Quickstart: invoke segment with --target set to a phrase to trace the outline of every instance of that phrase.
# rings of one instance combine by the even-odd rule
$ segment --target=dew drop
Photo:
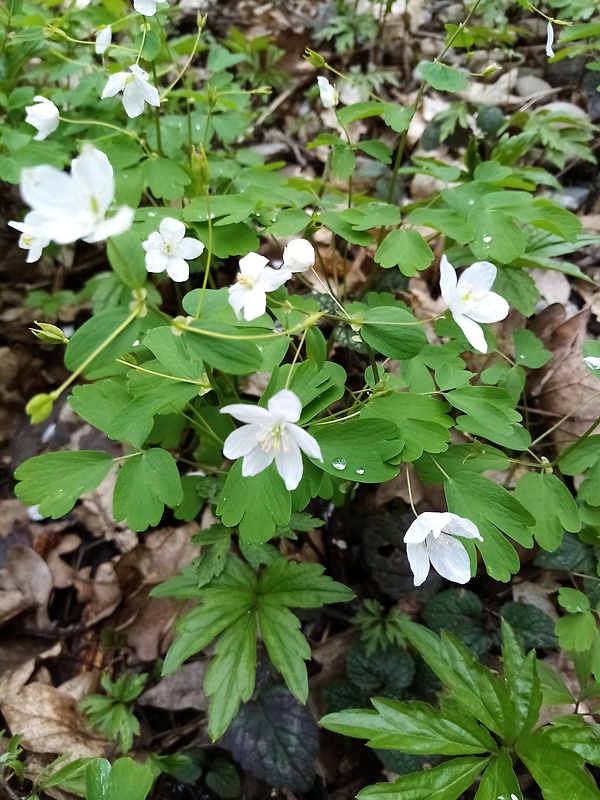
[[[475,202],[473,199],[469,199],[468,201],[468,205],[471,206],[472,206],[476,203]]]
[[[341,458],[338,457],[333,460],[332,465],[336,470],[342,471],[346,469],[347,463],[345,459]]]
[[[486,234],[486,235],[483,236],[483,242],[488,243],[490,243],[492,240],[492,236]]]
[[[357,468],[356,469],[356,474],[358,475],[362,475],[365,473],[365,469],[361,467]]]
[[[148,213],[148,217],[150,217],[152,218],[156,216],[156,213],[151,211],[149,212]]]

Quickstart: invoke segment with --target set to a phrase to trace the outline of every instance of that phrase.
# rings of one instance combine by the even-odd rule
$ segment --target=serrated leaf
[[[419,64],[418,69],[419,72],[426,82],[438,91],[459,92],[464,91],[468,85],[468,76],[464,73],[454,68],[438,62],[428,62]]]
[[[308,679],[305,661],[311,658],[311,651],[306,639],[300,630],[300,621],[290,610],[282,606],[261,602],[264,598],[260,598],[258,606],[258,621],[262,637],[272,663],[283,676],[288,687],[299,702],[305,703],[308,696]]]
[[[80,496],[98,487],[108,473],[113,463],[113,459],[109,454],[96,451],[67,451],[41,455],[27,460],[15,472],[15,478],[19,481],[14,492],[23,503],[29,506],[38,505],[40,514],[56,519],[65,515],[71,510]]]
[[[204,693],[210,697],[208,731],[213,741],[222,736],[238,711],[241,702],[249,700],[254,689],[256,660],[256,615],[249,610],[242,613],[224,632],[220,637],[215,648],[215,654],[207,671],[204,684]]]
[[[404,275],[411,277],[415,275],[417,271],[425,270],[433,262],[434,256],[429,246],[418,232],[413,230],[397,230],[389,232],[379,246],[374,257],[375,262],[386,268],[397,266]]]
[[[387,800],[391,798],[407,800],[457,800],[473,783],[489,762],[489,758],[468,758],[455,758],[430,769],[402,776],[392,783],[379,783],[361,790],[357,796],[357,800]]]
[[[391,643],[378,649],[372,654],[368,655],[364,641],[355,638],[346,656],[346,668],[349,679],[367,694],[399,699],[403,690],[412,682],[415,672],[414,660],[405,648]]]
[[[389,306],[380,306],[368,310],[363,317],[360,332],[363,340],[381,354],[391,358],[402,360],[412,358],[418,354],[427,343],[423,327],[410,312],[400,308]]]
[[[539,608],[528,603],[516,602],[506,602],[500,609],[501,616],[511,625],[524,648],[555,648],[558,644],[554,629],[554,622],[552,618]]]
[[[429,599],[422,610],[422,616],[427,625],[438,634],[442,628],[453,633],[471,650],[480,656],[486,653],[491,646],[491,639],[484,629],[481,618],[483,611],[482,605],[476,594],[464,588],[453,588],[438,593]]]
[[[306,792],[310,790],[314,780],[314,765],[317,754],[318,742],[317,725],[308,708],[299,704],[283,686],[275,685],[261,692],[257,700],[244,704],[227,731],[224,741],[235,759],[245,770],[272,787],[287,787],[294,791]]]
[[[369,419],[354,419],[333,424],[311,426],[310,432],[320,445],[323,461],[312,460],[319,468],[338,478],[365,483],[378,483],[393,478],[398,472],[397,466],[390,462],[400,453],[402,446],[397,425],[382,419],[373,418]]]
[[[498,800],[503,797],[507,800],[523,800],[518,779],[514,771],[511,756],[506,749],[502,748],[487,767],[483,775],[474,800]]]
[[[516,746],[518,755],[542,790],[544,800],[565,800],[565,787],[568,787],[569,800],[599,800],[600,792],[591,776],[584,768],[584,759],[572,750],[553,744],[543,728],[519,739]]]
[[[282,606],[305,608],[316,608],[329,603],[351,601],[354,597],[354,592],[324,574],[324,567],[318,564],[290,561],[280,559],[265,568],[258,581],[258,592],[261,598],[261,603]]]
[[[506,621],[502,620],[502,654],[504,669],[504,674],[513,704],[514,713],[516,718],[515,729],[515,736],[532,729],[537,722],[542,702],[542,696],[539,679],[536,667],[536,657],[533,651],[525,655],[518,639],[511,627]]]
[[[514,496],[535,516],[535,524],[531,530],[534,537],[540,546],[546,551],[555,551],[562,540],[564,530],[571,532],[577,532],[581,527],[581,522],[577,505],[571,493],[558,477],[550,473],[528,472],[521,477],[515,489]]]
[[[113,514],[117,521],[126,520],[128,526],[134,531],[142,531],[159,523],[164,510],[164,506],[175,507],[181,502],[183,495],[180,478],[176,463],[171,455],[161,448],[153,448],[125,460],[118,474],[113,495]]]

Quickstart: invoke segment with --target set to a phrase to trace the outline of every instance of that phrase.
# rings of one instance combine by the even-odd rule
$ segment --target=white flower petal
[[[321,450],[317,440],[305,430],[294,424],[290,424],[286,426],[286,431],[291,438],[295,441],[303,452],[308,456],[323,461]]]
[[[160,273],[166,270],[168,265],[169,259],[168,255],[163,250],[157,249],[150,249],[146,252],[145,261],[145,266],[147,271],[153,273]]]
[[[197,258],[202,254],[205,248],[203,243],[191,237],[185,237],[177,244],[176,252],[179,257],[189,260]]]
[[[483,542],[483,540],[476,525],[471,520],[464,518],[452,513],[449,513],[450,521],[444,525],[444,531],[448,533],[466,538],[476,538]]]
[[[141,115],[144,111],[145,99],[143,87],[143,83],[134,79],[126,85],[123,91],[122,103],[126,113],[130,118],[135,118]]]
[[[26,122],[36,128],[38,132],[34,137],[35,140],[43,140],[49,135],[56,130],[59,124],[59,110],[53,102],[42,96],[38,95],[34,97],[35,104],[26,107]]]
[[[591,369],[596,370],[600,370],[600,357],[587,356],[583,358],[584,363]]]
[[[183,222],[173,218],[167,217],[162,220],[159,227],[160,235],[166,240],[168,237],[173,243],[181,241],[185,234],[185,226]]]
[[[157,88],[148,82],[138,82],[139,88],[146,103],[155,107],[160,107],[160,96]]]
[[[483,331],[479,324],[462,314],[453,312],[453,317],[463,332],[467,340],[473,348],[482,353],[487,353],[487,345]]]
[[[268,263],[268,259],[261,255],[256,253],[250,253],[239,260],[239,268],[242,273],[257,278]]]
[[[259,423],[263,425],[272,425],[275,421],[273,415],[266,409],[260,406],[251,404],[231,404],[221,408],[220,413],[225,413],[229,414],[239,421],[246,423]]]
[[[248,454],[244,458],[242,465],[242,475],[245,477],[253,476],[258,474],[268,467],[274,461],[274,455],[264,450],[259,446],[257,446]]]
[[[303,467],[301,451],[297,444],[293,440],[287,442],[287,450],[280,450],[275,457],[276,466],[279,474],[284,481],[286,488],[290,491],[296,489],[300,482],[303,472]]]
[[[285,248],[283,254],[283,267],[292,272],[301,272],[309,269],[315,264],[315,251],[313,246],[307,239],[296,239],[289,242]]]
[[[471,572],[469,556],[463,544],[458,540],[447,534],[442,533],[438,539],[431,538],[426,541],[427,553],[432,566],[440,575],[448,580],[461,584],[467,583],[471,577]]]
[[[156,232],[151,233],[148,239],[142,242],[142,246],[145,251],[148,252],[155,249],[159,249],[164,253],[164,244],[163,239],[159,232],[155,231]]]
[[[445,303],[449,308],[454,303],[458,296],[457,291],[457,278],[456,273],[445,255],[442,255],[440,262],[440,290]]]
[[[226,458],[233,460],[246,455],[251,452],[254,448],[259,446],[257,438],[260,432],[260,426],[254,424],[241,427],[229,434],[225,441],[223,449],[223,453]]]
[[[293,423],[297,422],[301,416],[302,406],[300,401],[296,394],[292,391],[287,389],[282,389],[270,398],[267,404],[268,409],[274,418],[288,422]]]
[[[134,210],[126,206],[121,206],[114,215],[101,221],[91,236],[84,237],[84,241],[91,243],[103,241],[113,236],[117,236],[129,230],[133,224],[134,214]]]
[[[42,165],[25,169],[21,171],[20,186],[21,194],[24,202],[46,219],[53,219],[63,216],[71,216],[77,213],[77,208],[72,199],[71,178],[67,173],[47,165]]]
[[[404,543],[421,543],[431,534],[438,536],[444,528],[451,520],[451,515],[447,512],[423,512],[412,522],[405,534],[404,539]]]
[[[237,283],[229,287],[228,294],[228,301],[235,312],[238,319],[242,319],[242,312],[244,305],[247,289],[240,284]]]
[[[265,267],[256,280],[256,289],[260,288],[264,292],[270,292],[275,290],[281,286],[292,277],[292,273],[288,270],[284,269],[275,270],[269,267]]]
[[[507,301],[499,295],[490,291],[482,297],[474,307],[464,313],[476,322],[483,323],[493,323],[505,319],[511,309]]]
[[[414,585],[419,586],[423,583],[429,574],[430,564],[426,546],[424,542],[418,543],[408,543],[406,546],[406,552],[410,567],[414,575]]]
[[[243,315],[245,320],[250,321],[259,317],[266,312],[266,296],[264,291],[257,287],[253,289],[246,289],[243,301]]]
[[[332,108],[336,106],[338,102],[338,98],[337,93],[333,85],[328,80],[328,79],[322,76],[318,76],[317,79],[321,100],[325,108]]]
[[[91,218],[95,216],[104,216],[114,198],[114,175],[112,167],[106,154],[90,145],[84,145],[81,155],[74,159],[71,166],[72,191],[78,194],[82,201],[82,205],[88,210]]]
[[[485,293],[490,291],[496,278],[497,272],[497,268],[492,263],[485,261],[476,262],[463,271],[458,281],[457,288],[459,295],[462,295],[468,291],[476,293]]]
[[[110,25],[97,30],[95,37],[95,53],[102,56],[112,42],[112,29]]]
[[[173,256],[168,258],[167,268],[167,272],[170,278],[175,282],[183,282],[189,279],[189,264],[184,259]]]
[[[101,96],[101,99],[112,97],[124,90],[128,75],[126,72],[118,72],[120,73],[115,73],[110,76],[106,85],[105,86]]]
[[[134,0],[133,5],[135,10],[142,14],[146,16],[153,16],[156,12],[156,0]]]
[[[550,21],[548,21],[547,26],[546,54],[548,58],[553,58],[555,54],[553,49],[554,37],[554,30],[552,25]]]

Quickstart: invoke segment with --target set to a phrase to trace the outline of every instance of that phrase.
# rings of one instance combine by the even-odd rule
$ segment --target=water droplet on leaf
[[[488,243],[489,243],[492,241],[492,237],[491,236],[486,234],[486,235],[483,236],[483,242]]]
[[[361,467],[357,468],[356,469],[356,474],[358,475],[362,475],[365,473],[365,469]]]
[[[333,460],[332,465],[336,470],[342,471],[346,469],[347,463],[345,459],[341,458],[338,457]]]

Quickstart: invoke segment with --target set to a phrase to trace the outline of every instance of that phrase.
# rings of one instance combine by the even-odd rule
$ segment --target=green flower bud
[[[30,399],[25,408],[26,413],[31,417],[31,423],[36,424],[45,420],[52,413],[54,399],[52,395],[43,393],[41,393]]]
[[[307,48],[305,52],[304,57],[310,64],[317,68],[321,68],[326,66],[326,62],[324,58],[317,52]]]
[[[66,344],[68,341],[63,332],[59,327],[48,323],[41,323],[37,321],[34,321],[38,328],[30,328],[30,331],[39,339],[45,343],[54,345],[59,344]]]

